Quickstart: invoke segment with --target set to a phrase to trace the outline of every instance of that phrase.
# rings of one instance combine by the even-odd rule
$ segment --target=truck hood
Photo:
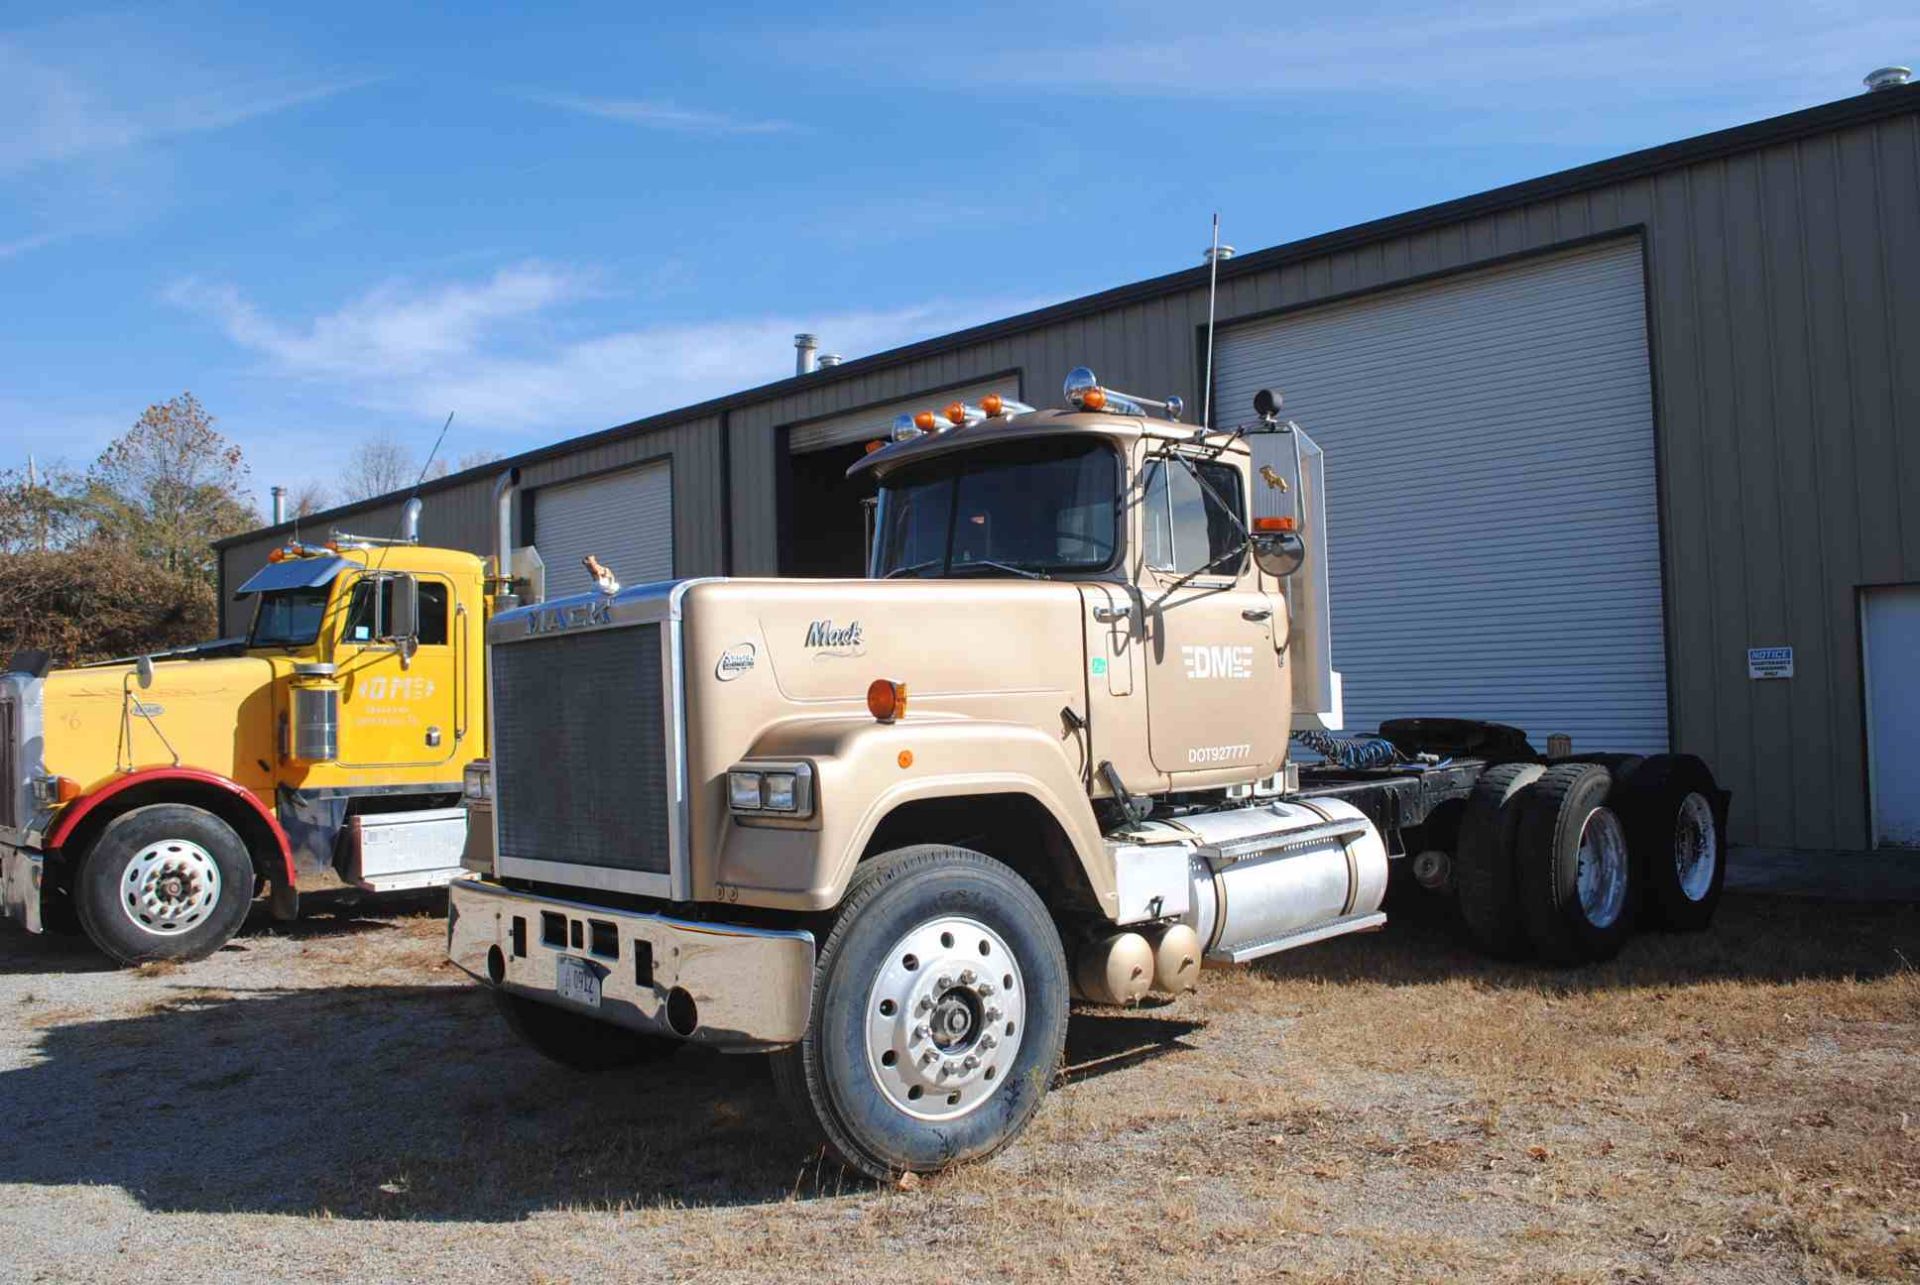
[[[275,662],[257,656],[156,662],[152,686],[140,688],[133,665],[110,665],[53,671],[44,681],[42,699],[45,770],[74,779],[89,789],[123,771],[178,762],[216,772],[255,788],[270,788]]]

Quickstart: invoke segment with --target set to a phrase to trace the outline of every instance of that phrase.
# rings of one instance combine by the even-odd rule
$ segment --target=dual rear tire
[[[1457,857],[1458,910],[1465,935],[1480,951],[1501,959],[1535,958],[1561,965],[1598,962],[1615,956],[1637,923],[1672,930],[1697,930],[1712,921],[1725,876],[1725,798],[1697,757],[1663,754],[1643,759],[1627,756],[1552,765],[1510,764],[1490,768],[1477,785],[1462,818]]]

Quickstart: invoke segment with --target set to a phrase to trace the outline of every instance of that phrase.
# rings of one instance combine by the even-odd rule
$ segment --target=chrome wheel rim
[[[1674,859],[1680,890],[1689,901],[1698,902],[1706,897],[1713,883],[1719,858],[1716,823],[1710,802],[1698,793],[1689,793],[1683,800],[1677,813],[1674,837]]]
[[[911,930],[893,945],[867,996],[865,1039],[870,1072],[888,1101],[907,1116],[930,1121],[953,1121],[978,1110],[1005,1082],[1025,1035],[1025,986],[1020,966],[1004,939],[992,929],[971,918],[952,916],[931,920]]]
[[[1601,807],[1589,814],[1581,831],[1577,871],[1577,890],[1582,909],[1590,923],[1599,928],[1607,928],[1619,919],[1625,904],[1628,876],[1628,857],[1624,831],[1616,815],[1609,808]]]
[[[122,872],[120,905],[136,929],[165,938],[188,932],[205,922],[219,901],[222,883],[219,865],[205,849],[187,840],[171,839],[152,842],[138,851]]]

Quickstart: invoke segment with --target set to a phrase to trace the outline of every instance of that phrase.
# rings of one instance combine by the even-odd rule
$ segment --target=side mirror
[[[1254,558],[1261,571],[1278,579],[1285,579],[1297,571],[1304,562],[1306,551],[1301,537],[1296,532],[1255,532],[1251,538]]]
[[[395,639],[408,640],[416,638],[419,632],[419,596],[418,583],[411,575],[400,575],[390,579],[391,597],[390,617],[386,623],[385,636]]]

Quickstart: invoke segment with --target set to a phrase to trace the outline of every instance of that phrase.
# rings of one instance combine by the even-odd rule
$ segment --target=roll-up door
[[[673,578],[671,466],[663,461],[542,488],[534,492],[534,542],[546,566],[546,592],[550,598],[582,592],[593,586],[581,560],[590,553],[613,570],[623,587]]]
[[[895,418],[902,413],[912,414],[924,410],[939,411],[955,400],[978,406],[980,399],[992,392],[1010,399],[1019,399],[1018,376],[1008,375],[934,393],[929,393],[898,402],[796,425],[789,430],[788,448],[791,453],[810,452],[853,443],[888,438]]]
[[[1641,250],[1637,242],[1615,242],[1224,329],[1216,356],[1216,422],[1250,421],[1252,396],[1261,386],[1283,391],[1284,409],[1326,449],[1334,662],[1343,675],[1346,724],[1369,731],[1386,718],[1417,715],[1476,717],[1522,726],[1543,749],[1546,734],[1565,731],[1578,749],[1665,750],[1668,740],[1660,542]]]

